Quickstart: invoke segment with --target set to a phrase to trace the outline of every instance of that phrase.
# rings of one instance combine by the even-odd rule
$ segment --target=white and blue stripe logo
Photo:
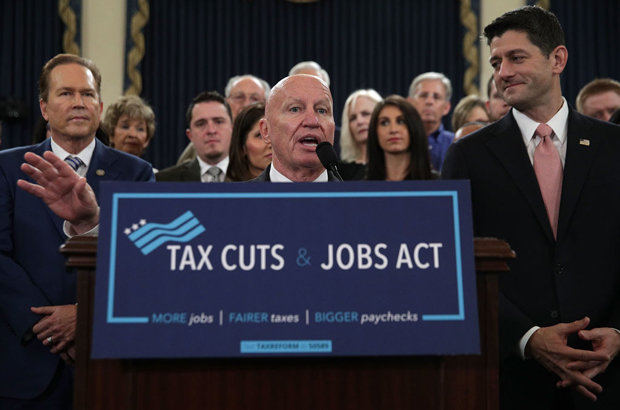
[[[151,223],[147,223],[143,220],[139,225],[143,225],[139,229],[135,223],[134,230],[126,229],[125,232],[133,243],[145,255],[147,255],[159,247],[169,242],[179,242],[184,243],[192,240],[205,231],[205,229],[191,211],[187,211],[178,218],[167,224]]]

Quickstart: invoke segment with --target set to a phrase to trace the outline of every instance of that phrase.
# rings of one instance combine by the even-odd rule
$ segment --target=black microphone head
[[[332,166],[336,166],[338,162],[338,157],[331,143],[327,141],[325,141],[318,144],[316,148],[316,153],[322,164],[326,169],[330,170]]]

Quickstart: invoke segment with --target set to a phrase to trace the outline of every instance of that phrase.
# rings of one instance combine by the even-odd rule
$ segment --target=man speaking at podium
[[[300,74],[287,77],[274,86],[266,103],[266,118],[261,120],[260,127],[263,139],[273,147],[273,161],[255,181],[262,182],[324,182],[336,180],[335,176],[322,165],[316,154],[316,146],[322,142],[333,142],[335,126],[333,115],[333,102],[331,93],[325,82],[314,76]],[[37,184],[19,180],[19,187],[42,199],[55,214],[67,221],[66,227],[70,234],[77,235],[86,233],[96,228],[99,221],[99,208],[93,191],[85,179],[74,173],[68,172],[70,168],[64,161],[51,153],[46,153],[43,157],[29,153],[25,158],[29,164],[24,164],[22,168]]]
[[[273,145],[272,163],[254,181],[267,182],[324,182],[336,180],[331,172],[326,170],[318,159],[316,151],[317,145],[323,142],[333,143],[335,127],[333,115],[333,102],[330,90],[324,81],[314,76],[300,74],[284,78],[272,90],[266,102],[265,117],[260,123],[260,131],[264,141]]]
[[[517,258],[510,264],[511,272],[500,276],[499,322],[500,336],[500,400],[502,409],[620,409],[620,366],[616,357],[620,346],[620,273],[620,167],[617,162],[620,151],[620,127],[579,115],[561,95],[560,79],[568,58],[563,31],[555,15],[537,7],[525,7],[504,14],[485,28],[484,33],[490,47],[490,62],[494,69],[494,80],[505,101],[514,108],[501,119],[451,146],[443,166],[443,179],[471,179],[475,235],[505,239],[516,252]]]

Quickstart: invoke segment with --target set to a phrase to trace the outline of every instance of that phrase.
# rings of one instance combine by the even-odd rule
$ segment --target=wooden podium
[[[322,410],[331,409],[371,410],[384,409],[468,409],[477,410],[498,408],[498,350],[497,273],[508,271],[507,260],[516,257],[507,244],[499,239],[475,238],[475,252],[481,349],[482,355],[462,356],[443,356],[312,358],[99,360],[90,359],[97,243],[97,237],[77,237],[69,239],[62,249],[68,260],[67,266],[77,270],[78,312],[75,388],[75,409],[135,409],[139,410],[178,409],[289,409],[293,410],[312,409]]]

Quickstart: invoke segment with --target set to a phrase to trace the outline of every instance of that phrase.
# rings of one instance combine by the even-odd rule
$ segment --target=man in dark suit
[[[314,76],[301,74],[287,77],[282,80],[272,89],[265,106],[265,117],[260,122],[260,129],[263,140],[273,146],[272,163],[253,181],[290,182],[325,182],[335,180],[334,176],[323,167],[316,154],[316,148],[319,143],[327,141],[333,144],[335,125],[333,114],[333,102],[330,90],[324,81]]]
[[[511,265],[511,272],[500,277],[500,388],[501,408],[572,409],[599,408],[620,409],[620,367],[616,358],[620,347],[620,229],[620,167],[617,160],[620,149],[620,128],[579,114],[569,106],[561,94],[560,77],[568,57],[561,26],[553,14],[537,7],[525,7],[504,14],[486,27],[484,33],[490,47],[495,83],[504,100],[514,108],[503,118],[451,146],[443,166],[443,178],[448,179],[471,179],[475,235],[504,238],[516,252],[517,258]]]
[[[187,127],[186,134],[194,147],[197,155],[195,159],[163,170],[156,174],[156,181],[161,182],[223,182],[229,162],[229,150],[232,133],[232,116],[230,107],[225,99],[218,92],[203,92],[193,99],[187,111]]]
[[[101,76],[95,65],[88,60],[72,55],[57,55],[44,66],[40,80],[40,105],[43,116],[50,124],[52,137],[38,145],[7,150],[0,153],[0,323],[0,408],[57,409],[71,409],[73,373],[68,364],[73,363],[76,316],[76,277],[65,272],[65,259],[58,250],[67,238],[63,230],[63,220],[54,214],[42,200],[17,188],[18,180],[27,178],[21,168],[25,157],[49,156],[51,151],[72,164],[75,170],[67,168],[72,184],[88,178],[93,196],[99,195],[99,181],[116,180],[149,181],[154,179],[151,165],[137,158],[107,147],[95,139],[102,108],[100,93]]]
[[[326,141],[333,142],[334,134],[333,102],[330,90],[326,83],[317,77],[306,75],[295,75],[282,80],[273,88],[267,101],[265,117],[260,122],[261,135],[266,143],[271,143],[273,150],[272,162],[259,177],[252,181],[275,182],[320,182],[335,181],[334,176],[323,167],[316,154],[316,148],[319,143]],[[67,171],[68,165],[53,155],[45,155],[45,158],[32,154],[24,157],[30,165],[24,164],[22,168],[36,183],[19,182],[19,187],[43,200],[55,214],[64,219],[71,232],[79,235],[95,228],[99,222],[99,213],[97,203],[91,189],[84,179],[77,180]]]

